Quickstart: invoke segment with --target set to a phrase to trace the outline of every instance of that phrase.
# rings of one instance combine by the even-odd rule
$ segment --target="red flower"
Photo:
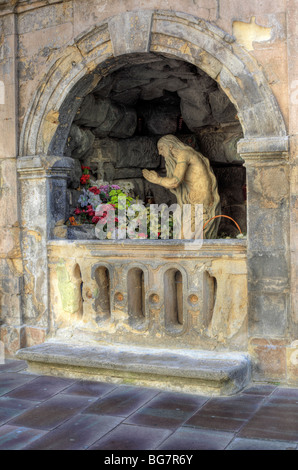
[[[81,210],[78,208],[73,212],[77,215],[81,214]]]
[[[88,190],[94,194],[97,195],[100,193],[100,189],[94,186],[88,189]]]
[[[88,166],[83,166],[82,164],[81,168],[84,172],[85,169],[90,170],[92,169]]]
[[[94,224],[99,223],[97,222],[101,219],[99,217],[95,216],[92,218],[92,223],[96,223]]]
[[[80,179],[81,184],[84,185],[88,183],[90,179],[90,175],[82,175],[82,177]]]

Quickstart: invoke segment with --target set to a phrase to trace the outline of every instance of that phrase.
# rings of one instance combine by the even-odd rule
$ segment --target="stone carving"
[[[158,142],[158,151],[165,159],[167,173],[167,177],[161,177],[155,171],[143,170],[143,177],[152,183],[165,187],[175,194],[177,198],[177,203],[181,206],[184,204],[203,204],[203,224],[220,213],[220,200],[217,187],[217,181],[213,172],[210,166],[209,160],[192,148],[184,144],[176,137],[172,135],[168,135],[161,138]],[[204,238],[216,238],[218,226],[218,219],[214,219],[205,227],[204,234]],[[193,210],[191,225],[193,232],[195,227],[194,214]]]
[[[142,347],[151,347],[190,348],[220,351],[228,347],[241,350],[247,345],[247,283],[246,246],[232,245],[222,255],[222,245],[218,243],[207,244],[203,250],[194,250],[186,258],[182,242],[172,245],[170,251],[166,245],[146,244],[141,246],[137,240],[133,245],[112,240],[104,243],[91,243],[85,239],[63,244],[53,240],[49,246],[49,262],[53,327],[53,337],[62,342],[74,341],[78,344],[85,341],[131,344]],[[119,262],[119,251],[122,257]]]

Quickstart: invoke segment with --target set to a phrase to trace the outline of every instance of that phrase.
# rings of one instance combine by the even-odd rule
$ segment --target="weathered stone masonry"
[[[77,254],[69,271],[73,286],[79,285],[78,271],[72,271],[78,263],[82,278],[91,276],[82,260],[82,244],[57,239],[65,236],[57,228],[67,213],[66,191],[68,178],[74,165],[73,159],[64,156],[65,146],[74,117],[85,96],[97,86],[102,78],[129,63],[139,63],[149,54],[161,54],[193,64],[214,79],[236,107],[244,136],[238,144],[238,152],[245,163],[247,182],[247,239],[245,268],[241,267],[241,277],[247,272],[247,322],[242,330],[240,343],[227,340],[228,332],[223,326],[223,343],[217,339],[214,343],[198,343],[199,349],[213,349],[240,350],[251,354],[254,378],[276,380],[297,385],[298,378],[297,359],[298,320],[297,305],[297,246],[298,230],[297,207],[297,139],[298,117],[295,82],[298,78],[297,37],[294,32],[298,13],[293,0],[247,4],[243,2],[212,1],[194,2],[148,1],[144,9],[136,2],[75,1],[34,2],[0,2],[0,149],[1,245],[0,334],[9,354],[14,354],[18,349],[41,343],[50,335],[58,331],[63,297],[53,302],[58,291],[53,280],[53,266],[62,259],[71,260],[75,249]],[[83,289],[83,307],[77,298],[77,315],[86,314],[88,319],[96,309],[88,295],[88,286],[85,281]],[[216,247],[214,254],[227,253],[223,239]],[[100,261],[100,248],[96,247],[93,266]],[[148,306],[152,304],[151,292],[146,294]],[[54,274],[63,278],[63,267]],[[161,269],[164,262],[161,248]],[[131,267],[140,269],[140,263]],[[208,258],[212,251],[208,246]]]

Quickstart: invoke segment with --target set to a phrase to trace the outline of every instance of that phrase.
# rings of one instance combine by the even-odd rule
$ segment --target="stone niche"
[[[171,134],[176,135],[180,140],[196,149],[209,159],[218,182],[218,187],[221,200],[221,214],[231,217],[238,223],[242,232],[246,234],[246,201],[245,186],[246,176],[243,161],[237,152],[237,143],[243,136],[235,107],[213,79],[192,64],[163,56],[149,54],[147,62],[126,65],[103,78],[92,92],[86,96],[72,123],[64,155],[75,159],[75,167],[71,175],[68,187],[69,215],[74,213],[80,192],[81,165],[90,166],[93,180],[103,180],[115,185],[124,181],[133,183],[135,195],[143,201],[152,196],[156,204],[165,203],[169,205],[176,202],[175,197],[170,191],[146,181],[142,176],[142,169],[147,168],[156,170],[161,176],[165,176],[164,159],[158,155],[157,142],[162,135]],[[218,238],[235,237],[239,232],[235,224],[229,218],[222,218],[219,227]],[[72,230],[72,238],[82,238],[78,229],[76,236]]]

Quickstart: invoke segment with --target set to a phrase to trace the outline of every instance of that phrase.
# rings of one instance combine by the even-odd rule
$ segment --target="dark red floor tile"
[[[12,425],[44,430],[51,430],[72,417],[88,406],[88,404],[94,400],[93,398],[80,397],[69,395],[64,395],[60,394],[36,406],[27,412],[9,422]]]
[[[1,396],[27,383],[37,378],[34,376],[27,374],[23,374],[15,372],[5,372],[0,374],[0,396]]]
[[[276,389],[270,397],[270,399],[278,399],[278,398],[282,399],[295,400],[298,402],[298,388],[276,388]]]
[[[67,394],[81,396],[100,397],[116,389],[118,385],[101,382],[85,381],[80,381],[69,387],[62,392]]]
[[[247,420],[256,412],[260,405],[264,400],[263,396],[245,394],[233,397],[212,398],[195,414],[186,422],[186,426],[196,427],[233,432],[238,431]]]
[[[212,430],[198,429],[186,427],[183,427],[179,429],[158,447],[158,450],[176,450],[174,451],[183,450],[224,450],[233,438],[235,434],[227,432],[221,432]]]
[[[104,397],[98,400],[88,407],[84,412],[87,413],[93,413],[97,414],[127,417],[147,402],[159,392],[155,390],[135,387],[125,387],[121,386]]]
[[[6,422],[23,413],[29,409],[33,408],[37,403],[35,402],[25,400],[15,399],[7,397],[0,397],[0,425]]]
[[[174,429],[181,425],[205,403],[208,399],[207,397],[193,396],[184,394],[168,393],[164,392],[152,400],[127,419],[125,423],[147,426],[164,428],[169,429]]]
[[[86,449],[121,422],[122,418],[109,416],[102,416],[82,414],[78,414],[54,430],[49,432],[26,448],[25,450],[82,450]]]
[[[0,427],[0,450],[20,450],[35,440],[41,437],[45,432],[38,430],[12,426],[8,425],[3,425],[5,426]]]
[[[42,377],[38,377],[32,381],[8,393],[6,396],[28,400],[38,401],[42,401],[47,399],[58,393],[66,388],[71,384],[75,382],[74,380],[62,378],[44,376]]]
[[[166,439],[171,432],[168,430],[145,427],[123,424],[121,424],[107,435],[102,438],[89,448],[92,450],[154,450],[160,443]]]
[[[250,387],[249,387],[242,392],[244,394],[249,394],[260,395],[265,397],[270,395],[275,391],[277,387],[274,385],[254,385]]]
[[[269,439],[289,441],[293,441],[298,442],[298,401],[294,400],[291,401],[283,398],[276,398],[263,405],[251,419],[241,430],[238,437],[254,438],[261,439]]]
[[[7,372],[19,372],[27,369],[27,365],[26,361],[16,360],[5,360],[5,364],[0,364],[0,373]]]
[[[289,442],[276,441],[264,440],[251,439],[239,438],[235,438],[229,445],[226,450],[276,450],[296,450],[296,446]]]

